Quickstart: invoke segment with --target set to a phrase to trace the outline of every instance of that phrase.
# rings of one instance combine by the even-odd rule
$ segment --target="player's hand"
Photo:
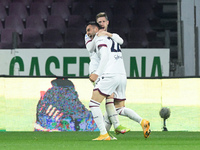
[[[97,80],[98,76],[97,74],[92,74],[89,76],[89,80],[92,82],[95,82]]]
[[[112,34],[108,32],[103,30],[102,28],[101,31],[100,29],[97,33],[97,36],[105,36],[112,37]]]
[[[100,29],[96,34],[98,36],[107,36],[107,33],[109,32],[102,30],[104,29]]]

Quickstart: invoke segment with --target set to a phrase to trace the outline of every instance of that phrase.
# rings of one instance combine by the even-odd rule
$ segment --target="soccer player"
[[[150,128],[150,122],[145,119],[143,119],[134,111],[133,110],[126,107],[125,106],[125,100],[121,100],[116,98],[114,98],[114,104],[116,108],[118,114],[122,116],[125,116],[129,118],[134,121],[138,122],[141,126],[143,130],[144,134],[144,137],[147,138],[149,137],[151,131]],[[107,13],[102,12],[98,14],[97,13],[96,19],[97,23],[106,31],[107,31],[109,23],[108,18],[106,14]],[[111,123],[107,114],[106,112],[104,116],[105,122],[105,123],[107,131],[109,131],[111,127],[112,123]],[[108,33],[105,32],[101,32],[100,31],[99,36],[105,34],[110,37],[114,36],[113,40],[114,39],[120,45],[119,38],[114,38],[118,36],[115,36],[115,34]],[[91,42],[90,48],[92,48],[88,50],[92,53],[94,50],[94,46],[92,46],[93,43]],[[112,99],[112,97],[109,97],[109,99]]]
[[[91,74],[95,72],[99,64],[99,59],[97,55],[94,51],[95,47],[95,43],[94,42],[97,36],[94,32],[93,34],[87,35],[86,33],[85,37],[85,41],[86,47],[89,52],[90,58],[89,70],[89,74]],[[106,35],[111,38],[115,41],[121,45],[122,43],[123,45],[123,40],[119,35],[114,33],[112,34],[108,32],[104,31],[103,27],[97,34]],[[115,131],[117,134],[122,133],[124,133],[129,131],[131,130],[122,126],[119,126]],[[113,101],[113,94],[110,96],[106,97],[107,101]],[[115,138],[110,132],[109,134],[112,140],[117,140],[117,138]],[[106,110],[109,109],[109,104],[106,105]],[[115,110],[116,114],[118,113]]]
[[[100,36],[95,39],[95,45],[97,45],[96,49],[96,53],[99,59],[100,60],[99,65],[96,71],[90,75],[90,81],[95,82],[95,86],[93,92],[92,97],[90,101],[89,106],[93,115],[93,117],[100,131],[100,136],[93,140],[110,140],[110,137],[105,127],[102,113],[100,108],[100,104],[103,100],[105,98],[112,94],[116,90],[120,89],[121,81],[121,77],[125,77],[126,80],[126,78],[125,71],[121,54],[121,50],[118,56],[118,52],[112,52],[114,53],[109,52],[114,50],[113,49],[112,45],[114,41],[106,36]],[[115,109],[113,100],[107,99],[106,102],[106,110],[109,115],[110,119],[114,126],[116,132],[119,133],[123,133],[127,132],[127,129],[125,128],[122,129],[121,125],[119,123],[118,116]],[[86,31],[88,36],[95,35],[96,32],[99,31],[99,25],[96,23],[89,23],[87,26]],[[122,69],[118,69],[119,65],[122,65]],[[129,128],[128,131],[130,130]]]

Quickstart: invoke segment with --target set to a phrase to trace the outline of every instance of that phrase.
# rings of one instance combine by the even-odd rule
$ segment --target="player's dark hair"
[[[102,27],[95,21],[91,21],[89,22],[88,22],[86,26],[90,25],[98,27],[98,29],[102,29]]]

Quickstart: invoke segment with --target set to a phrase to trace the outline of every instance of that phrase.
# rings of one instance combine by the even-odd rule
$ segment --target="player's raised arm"
[[[101,30],[96,34],[99,36],[107,36],[111,38],[116,42],[121,45],[122,45],[124,41],[123,40],[119,35],[115,33],[111,33],[103,30]]]
[[[123,40],[118,34],[114,33],[112,33],[112,37],[111,38],[116,42],[121,45],[122,45],[124,41]]]

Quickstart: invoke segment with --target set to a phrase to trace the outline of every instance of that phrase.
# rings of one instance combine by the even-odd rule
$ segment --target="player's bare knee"
[[[118,108],[125,107],[125,105],[124,101],[119,101],[115,100],[114,102],[115,108]]]

